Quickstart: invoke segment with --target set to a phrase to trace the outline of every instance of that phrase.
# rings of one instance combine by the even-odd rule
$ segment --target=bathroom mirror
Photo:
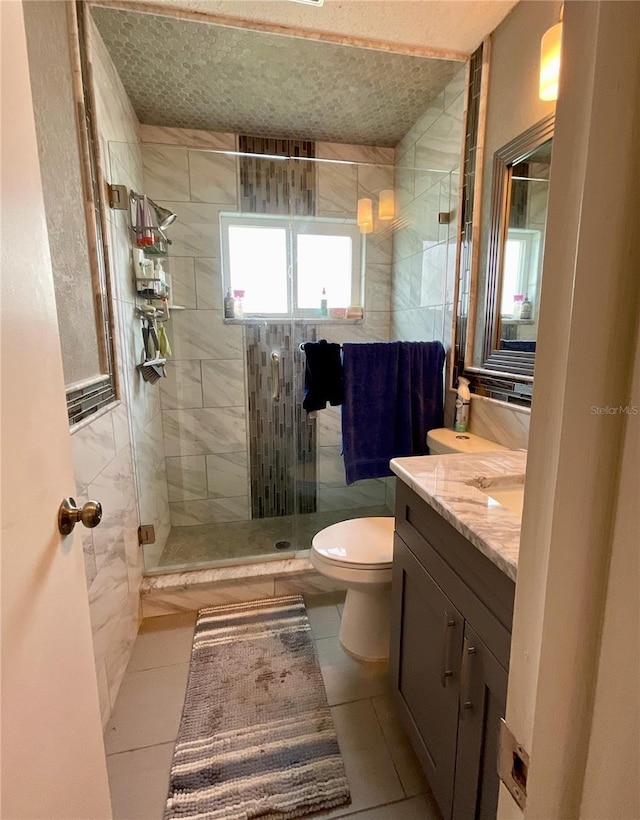
[[[473,365],[469,362],[463,371],[478,393],[495,395],[508,400],[530,403],[536,349],[554,119],[552,115],[542,120],[497,151],[494,155],[490,222],[487,257],[484,305],[478,304]]]

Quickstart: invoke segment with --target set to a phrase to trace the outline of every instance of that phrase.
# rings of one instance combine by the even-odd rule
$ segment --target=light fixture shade
[[[392,220],[395,216],[395,193],[393,189],[385,189],[380,191],[379,200],[378,213],[380,220]]]
[[[358,200],[357,209],[357,225],[362,233],[371,233],[373,229],[373,204],[371,198],[362,198]]]
[[[547,30],[543,36],[541,42],[540,77],[539,96],[542,101],[557,101],[561,58],[562,21]]]

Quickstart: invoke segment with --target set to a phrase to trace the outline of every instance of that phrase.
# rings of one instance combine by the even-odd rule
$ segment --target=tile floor
[[[320,530],[334,523],[352,518],[383,516],[391,516],[392,512],[385,505],[344,510],[329,511],[206,525],[172,527],[165,547],[159,558],[153,559],[153,550],[146,552],[145,568],[147,572],[160,568],[165,572],[169,569],[193,569],[198,565],[211,566],[224,565],[253,558],[271,557],[280,559],[298,551],[310,549],[313,536]],[[283,541],[292,544],[287,550],[276,549],[275,544]]]
[[[307,607],[329,702],[351,790],[352,804],[313,817],[323,820],[349,816],[353,820],[440,820],[440,815],[408,741],[400,725],[389,695],[385,664],[363,664],[353,659],[343,651],[337,638],[342,607],[339,597],[323,595],[307,598]],[[186,686],[191,645],[196,612],[147,619],[142,625],[105,736],[105,742],[114,819],[119,820],[162,820],[174,742],[177,735]]]

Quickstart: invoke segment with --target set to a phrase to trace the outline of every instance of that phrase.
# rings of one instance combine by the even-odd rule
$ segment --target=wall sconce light
[[[562,21],[547,30],[543,36],[541,42],[540,74],[539,95],[540,99],[546,101],[557,101],[561,59]]]
[[[393,220],[395,216],[395,193],[393,189],[385,189],[380,191],[379,198],[378,215],[380,220]]]
[[[373,204],[371,198],[362,198],[358,200],[357,207],[357,224],[361,232],[365,234],[373,232]]]

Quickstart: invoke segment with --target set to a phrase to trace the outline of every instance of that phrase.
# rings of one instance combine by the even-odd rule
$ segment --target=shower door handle
[[[272,399],[275,404],[280,401],[281,391],[281,383],[280,370],[281,358],[279,353],[274,351],[271,355],[272,365],[273,393]]]

